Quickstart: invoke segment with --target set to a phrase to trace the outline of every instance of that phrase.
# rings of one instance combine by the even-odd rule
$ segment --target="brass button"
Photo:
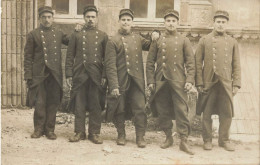
[[[162,49],[162,52],[165,52],[165,49]]]
[[[43,33],[42,29],[41,32],[42,33]]]
[[[83,49],[84,50],[85,50],[84,46]]]
[[[165,63],[162,64],[165,68],[166,64]]]
[[[47,60],[44,61],[47,63]]]
[[[85,36],[82,37],[85,38]]]
[[[177,51],[177,48],[175,48],[175,51]]]
[[[95,42],[95,44],[98,44],[98,42]]]
[[[55,33],[53,36],[55,37]]]
[[[136,68],[137,71],[140,69]]]
[[[130,69],[127,69],[127,72],[130,72]]]
[[[54,40],[54,43],[56,43],[56,40]]]
[[[97,56],[97,54],[94,55]]]
[[[98,38],[98,36],[95,37]]]
[[[129,65],[129,62],[127,62],[127,65]]]
[[[85,44],[85,42],[82,43]]]
[[[173,63],[176,65],[176,62]]]
[[[44,55],[47,56],[47,54]]]
[[[83,54],[84,58],[86,55],[87,54]]]
[[[165,56],[161,57],[164,59],[165,59]]]
[[[87,31],[83,30],[84,33]]]
[[[98,31],[95,32],[98,34]]]
[[[96,51],[99,49],[95,48]]]
[[[135,62],[138,64],[138,61]]]
[[[127,58],[130,56],[126,55],[126,59]]]
[[[94,61],[95,64],[97,61]]]

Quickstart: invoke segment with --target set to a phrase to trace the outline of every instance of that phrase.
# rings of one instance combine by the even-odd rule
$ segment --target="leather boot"
[[[146,143],[143,136],[137,136],[136,139],[136,143],[139,148],[145,148],[146,147]]]
[[[219,146],[224,148],[225,150],[230,151],[234,151],[235,149],[234,145],[229,141],[224,141],[226,142],[221,142],[220,141]]]
[[[117,141],[117,145],[125,145],[126,143],[126,137],[125,139],[126,135],[127,134],[123,134],[121,133],[117,135],[119,136],[118,137],[116,143]]]
[[[181,137],[180,147],[179,145],[180,150],[185,152],[191,155],[195,155],[194,154],[193,150],[192,152],[188,145],[187,141],[187,137]]]
[[[165,142],[161,144],[160,148],[161,147],[163,149],[165,149],[173,145],[173,137],[171,136],[167,136]]]
[[[31,136],[31,138],[40,138],[43,134],[43,132],[41,131],[34,131],[34,132]]]
[[[103,143],[103,139],[101,138],[100,134],[89,134],[88,137],[89,140],[96,144],[102,144]]]
[[[57,138],[56,134],[53,132],[47,132],[46,135],[47,138],[51,140],[56,140]]]
[[[80,132],[78,133],[77,133],[73,136],[69,138],[69,142],[77,142],[81,140],[85,140],[86,138],[86,133],[84,132]]]
[[[204,150],[212,150],[213,146],[212,147],[212,142],[210,141],[205,141],[203,147]]]

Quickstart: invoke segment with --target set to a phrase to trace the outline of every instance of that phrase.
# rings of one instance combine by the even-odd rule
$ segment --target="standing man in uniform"
[[[212,150],[212,123],[211,114],[219,114],[219,138],[218,140],[219,146],[229,151],[233,151],[234,147],[229,140],[229,131],[234,113],[233,112],[233,97],[241,86],[241,75],[240,60],[237,41],[226,34],[226,29],[229,19],[229,14],[225,11],[216,11],[214,18],[214,30],[206,36],[201,38],[198,45],[195,56],[196,60],[196,85],[199,93],[199,97],[197,105],[197,114],[200,115],[203,111],[203,118],[202,122],[203,130],[203,138],[204,144],[203,148],[206,150]]]
[[[175,115],[177,130],[181,137],[180,150],[192,154],[194,153],[189,148],[187,142],[187,138],[190,132],[190,126],[188,116],[188,99],[187,92],[191,89],[194,82],[195,74],[195,60],[190,41],[177,32],[177,28],[179,19],[179,14],[176,10],[168,9],[164,16],[164,23],[166,30],[164,34],[162,34],[157,42],[153,42],[150,48],[147,60],[146,69],[148,86],[153,93],[151,100],[152,104],[159,114],[159,125],[166,135],[166,140],[161,146],[161,148],[169,148],[173,143],[172,131],[173,123],[172,125],[173,113]],[[155,63],[158,65],[155,71]],[[187,73],[184,73],[186,69]]]
[[[136,133],[136,142],[139,148],[144,148],[146,145],[144,138],[147,122],[147,117],[145,113],[145,89],[144,70],[143,65],[142,50],[148,50],[152,40],[147,40],[143,38],[139,35],[132,33],[131,29],[133,24],[133,20],[134,16],[132,10],[128,9],[122,9],[119,14],[119,20],[120,28],[118,31],[118,33],[109,40],[106,49],[106,54],[105,61],[107,80],[108,78],[109,91],[116,101],[114,102],[108,100],[108,115],[107,120],[112,119],[117,129],[118,134],[117,145],[126,145],[125,123],[125,119],[129,111],[133,116]]]
[[[108,37],[106,33],[101,31],[96,28],[97,24],[97,16],[98,12],[96,6],[88,6],[84,8],[83,15],[86,23],[80,32],[74,32],[71,37],[67,51],[66,64],[65,68],[66,70],[66,76],[68,85],[72,87],[71,98],[71,107],[75,113],[75,135],[68,140],[71,142],[77,142],[86,139],[85,126],[86,110],[89,110],[89,118],[88,139],[94,143],[99,144],[103,143],[100,133],[102,119],[101,114],[102,110],[100,102],[101,94],[103,89],[102,88],[106,83],[105,74],[103,64],[105,52],[105,48],[107,43]]]
[[[53,24],[53,13],[52,8],[48,6],[45,6],[38,9],[40,27],[30,32],[27,36],[27,40],[24,51],[24,78],[27,82],[28,91],[27,98],[27,106],[31,107],[35,106],[34,117],[34,133],[30,136],[33,138],[39,138],[45,134],[48,139],[53,139],[53,140],[57,138],[54,132],[55,127],[56,115],[57,110],[61,100],[62,94],[62,79],[61,56],[61,44],[65,44],[67,45],[69,41],[67,36],[63,34],[60,30],[55,29],[52,24]]]

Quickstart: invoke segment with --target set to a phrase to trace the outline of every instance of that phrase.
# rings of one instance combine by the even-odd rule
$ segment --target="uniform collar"
[[[216,30],[213,30],[213,36],[217,37],[217,36],[221,37],[222,36],[226,36],[227,35],[226,32],[222,33],[222,34],[217,32]]]
[[[176,36],[178,34],[177,30],[176,30],[172,32],[170,32],[166,30],[165,33],[165,35]]]
[[[83,27],[84,30],[95,30],[96,28],[97,27],[92,27],[85,25]]]
[[[128,35],[129,35],[133,32],[131,30],[128,32],[122,29],[120,29],[119,28],[118,33],[125,36]]]
[[[52,24],[50,27],[46,27],[41,24],[40,25],[40,29],[45,30],[43,31],[48,31],[54,28]]]

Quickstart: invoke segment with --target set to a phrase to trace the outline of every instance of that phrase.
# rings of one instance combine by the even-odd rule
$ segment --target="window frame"
[[[55,13],[55,10],[54,12],[54,16],[55,22],[62,22],[77,23],[84,22],[83,17],[83,15],[82,14],[78,15],[77,12],[77,3],[75,6],[75,2],[78,2],[74,0],[69,0],[69,14],[59,14]],[[52,0],[45,0],[45,5],[50,6],[52,6]],[[98,9],[98,0],[94,0],[94,4]]]
[[[147,18],[136,18],[135,16],[134,21],[134,22],[138,23],[139,22],[145,22],[156,23],[160,23],[164,21],[163,18],[156,18],[156,0],[148,0],[148,9]],[[173,0],[174,2],[174,9],[178,11],[179,13],[180,11],[180,1],[182,0]],[[130,8],[130,0],[125,0],[125,8]]]

